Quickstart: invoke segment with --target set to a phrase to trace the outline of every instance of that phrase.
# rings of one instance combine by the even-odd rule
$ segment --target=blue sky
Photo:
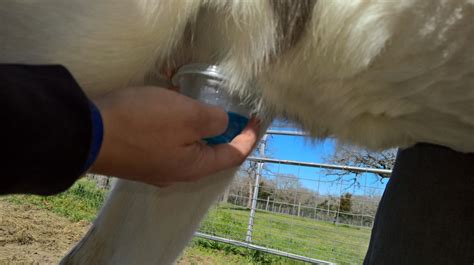
[[[381,195],[386,185],[387,181],[380,183],[379,178],[372,174],[364,174],[360,176],[359,187],[354,185],[350,186],[353,176],[349,176],[343,179],[342,184],[339,182],[335,182],[335,177],[325,175],[326,170],[306,167],[267,163],[266,165],[269,170],[276,174],[292,174],[298,176],[302,185],[306,188],[317,191],[321,194],[328,194],[337,195],[347,192],[360,195],[373,195],[377,196]],[[334,151],[336,144],[335,140],[329,139],[324,141],[314,142],[306,138],[299,136],[293,136],[273,135],[268,138],[266,155],[272,158],[310,162],[320,162],[327,163],[327,160]],[[283,128],[273,128],[271,129],[298,131],[290,126],[286,126]],[[268,179],[273,177],[267,174]]]

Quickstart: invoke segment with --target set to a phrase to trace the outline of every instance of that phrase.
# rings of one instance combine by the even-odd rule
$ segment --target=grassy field
[[[344,226],[305,218],[257,211],[254,224],[252,243],[301,255],[342,264],[357,264],[361,263],[366,250],[370,234],[370,229]],[[30,204],[51,211],[74,221],[86,220],[92,222],[108,191],[97,189],[92,181],[83,179],[79,181],[68,191],[59,195],[46,197],[18,195],[5,197],[4,200],[20,204]],[[304,264],[298,262],[260,252],[203,239],[195,238],[183,256],[178,264]],[[220,204],[211,210],[209,214],[202,224],[200,231],[205,233],[243,241],[245,238],[249,213],[248,209],[228,204]]]
[[[370,229],[340,225],[304,218],[261,211],[257,211],[255,216],[253,230],[252,243],[263,246],[313,258],[344,264],[353,264],[361,263],[367,249],[368,243],[370,236]],[[242,241],[245,239],[249,214],[249,210],[229,204],[221,204],[212,210],[201,226],[201,231],[210,234]]]
[[[68,191],[54,196],[49,196],[17,195],[10,196],[3,198],[10,202],[21,204],[25,204],[25,203],[36,206],[40,208],[49,210],[59,215],[66,217],[72,221],[79,221],[83,220],[88,221],[92,221],[96,215],[107,195],[107,190],[96,188],[95,182],[87,179],[81,179],[74,184]]]

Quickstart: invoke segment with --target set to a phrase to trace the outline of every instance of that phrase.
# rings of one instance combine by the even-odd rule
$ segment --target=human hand
[[[90,171],[96,173],[113,176],[160,186],[168,185],[173,183],[195,181],[203,177],[222,170],[240,165],[250,153],[258,140],[259,127],[255,119],[251,119],[246,128],[231,143],[212,146],[206,145],[201,139],[207,137],[215,136],[224,132],[227,126],[228,118],[226,112],[220,108],[204,104],[170,90],[156,87],[136,87],[115,91],[93,101],[101,112],[104,126],[104,137],[101,149],[97,159]]]

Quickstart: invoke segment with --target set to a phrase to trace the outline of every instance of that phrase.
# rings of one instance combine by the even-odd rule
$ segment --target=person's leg
[[[399,151],[394,170],[385,191],[377,212],[369,247],[364,263],[366,265],[395,264],[474,264],[474,154],[464,154],[445,147],[427,144],[418,144],[414,147]]]

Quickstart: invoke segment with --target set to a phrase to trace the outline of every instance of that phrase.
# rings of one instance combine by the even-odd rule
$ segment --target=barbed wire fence
[[[312,264],[362,264],[368,245],[376,211],[384,189],[379,183],[381,175],[390,176],[390,170],[276,159],[266,157],[265,152],[268,135],[280,135],[294,137],[305,137],[303,132],[269,130],[262,140],[257,152],[258,156],[249,157],[231,184],[205,219],[196,233],[196,237],[260,251]],[[110,188],[110,178],[97,175],[92,176],[100,187]],[[322,170],[338,170],[351,172],[357,176],[331,176]]]

